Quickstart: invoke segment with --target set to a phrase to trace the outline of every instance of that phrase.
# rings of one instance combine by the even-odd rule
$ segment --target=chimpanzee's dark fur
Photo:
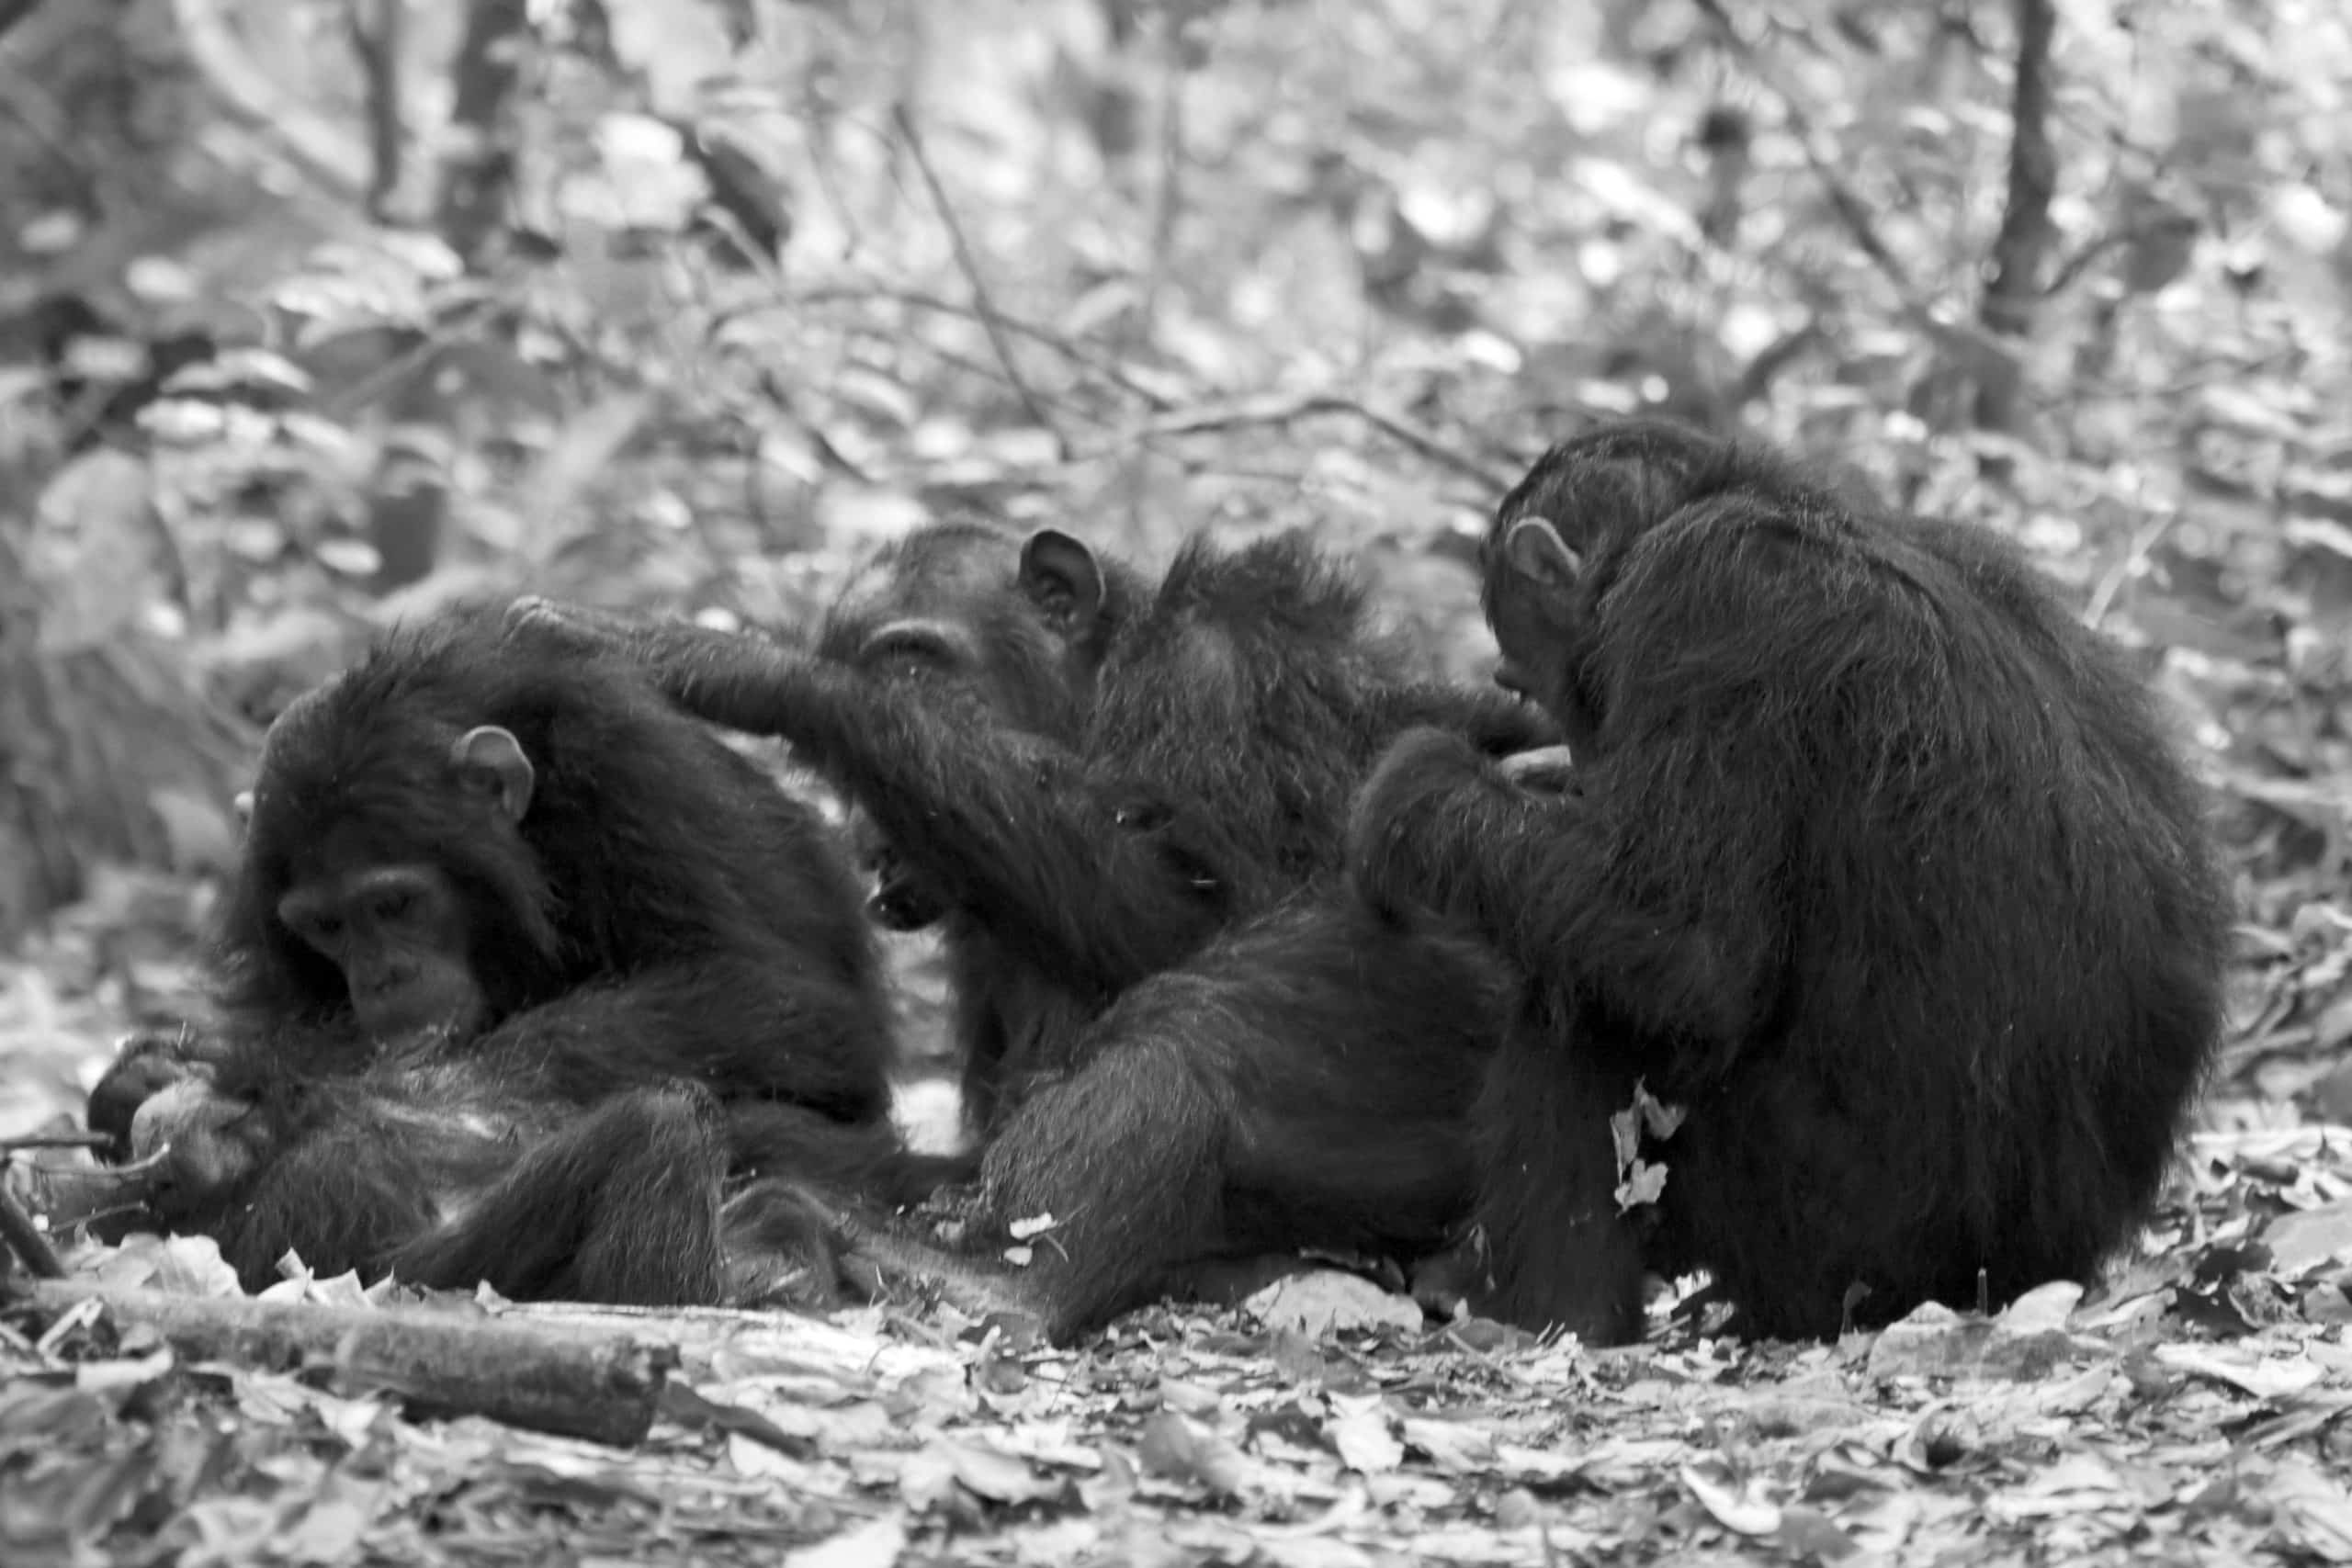
[[[1372,625],[1361,584],[1294,536],[1226,551],[1195,543],[1154,584],[1051,532],[1022,541],[986,528],[950,524],[917,532],[850,582],[812,656],[681,625],[630,630],[558,606],[526,608],[519,635],[631,651],[690,713],[738,729],[783,737],[872,819],[911,919],[944,911],[970,1099],[989,1136],[981,1190],[985,1234],[1046,1213],[1055,1221],[1017,1284],[1059,1334],[1088,1325],[1168,1286],[1191,1264],[1233,1253],[1308,1246],[1415,1255],[1441,1244],[1471,1198],[1467,1109],[1507,1010],[1502,975],[1484,948],[1420,921],[1367,918],[1337,881],[1348,798],[1385,744],[1412,724],[1442,724],[1468,744],[1515,750],[1548,737],[1541,716],[1496,694],[1451,692],[1412,682]]]
[[[161,1089],[143,1143],[178,1142],[158,1204],[177,1224],[213,1235],[249,1283],[263,1281],[288,1246],[319,1269],[395,1267],[421,1282],[628,1300],[710,1300],[718,1280],[718,1177],[769,1175],[895,1201],[925,1191],[941,1172],[905,1152],[888,1121],[888,1009],[853,873],[814,813],[620,668],[512,643],[494,611],[458,614],[391,638],[359,666],[297,704],[272,727],[219,946],[224,1025],[214,1039],[138,1042],[92,1096],[90,1121],[130,1152],[136,1112]],[[356,868],[416,867],[420,886],[447,886],[463,914],[461,966],[485,1004],[473,1023],[410,1039],[369,1038],[338,959],[298,937],[280,916],[287,896]],[[518,742],[536,783],[518,823],[490,808],[452,763],[452,744],[484,725]]]
[[[1711,1269],[1752,1333],[1826,1337],[1851,1321],[1881,1323],[1926,1300],[2003,1303],[2041,1281],[2088,1276],[2143,1218],[2218,1036],[2230,906],[2193,786],[2141,685],[2002,537],[1974,527],[1878,513],[1769,454],[1656,425],[1603,429],[1555,447],[1502,504],[1487,552],[1487,603],[1511,681],[1562,721],[1577,763],[1564,793],[1521,789],[1455,737],[1427,731],[1400,740],[1363,793],[1351,831],[1353,875],[1376,908],[1432,904],[1465,915],[1532,982],[1482,1104],[1488,1311],[1527,1325],[1565,1324],[1606,1341],[1637,1329],[1639,1267]],[[1640,1081],[1689,1119],[1645,1155],[1668,1170],[1654,1236],[1641,1237],[1617,1212],[1606,1120]]]

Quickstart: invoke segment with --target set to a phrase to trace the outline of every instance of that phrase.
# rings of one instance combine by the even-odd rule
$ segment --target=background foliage
[[[2230,1247],[2345,1197],[2322,1125],[2351,1119],[2346,627],[2352,610],[2352,15],[2330,0],[2219,7],[2177,0],[1541,4],[1541,0],[0,0],[0,758],[1,1136],[75,1105],[116,1030],[187,1010],[191,955],[259,722],[386,624],[463,592],[527,590],[795,628],[872,542],[941,512],[1058,525],[1150,558],[1201,526],[1236,536],[1301,523],[1372,566],[1442,671],[1486,677],[1468,542],[1496,496],[1545,442],[1600,414],[1656,412],[1836,454],[1894,499],[2018,534],[2178,704],[2243,873],[2242,1005],[2166,1268],[2240,1332],[2343,1322],[2342,1249],[2306,1247],[2300,1273]],[[2286,1519],[2325,1518],[2299,1470]]]

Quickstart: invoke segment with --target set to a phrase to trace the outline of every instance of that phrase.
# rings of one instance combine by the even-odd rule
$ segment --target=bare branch
[[[1131,446],[1156,440],[1235,429],[1282,424],[1316,415],[1341,414],[1360,420],[1442,467],[1470,479],[1497,496],[1507,491],[1516,476],[1500,472],[1410,422],[1371,407],[1355,399],[1327,391],[1300,393],[1275,393],[1194,408],[1146,423],[1125,433],[1110,446],[1077,456],[1080,460],[1110,457]]]
[[[1722,0],[1693,0],[1699,11],[1709,18],[1741,65],[1781,102],[1784,115],[1812,174],[1826,194],[1833,211],[1866,257],[1890,284],[1906,318],[1938,340],[1959,342],[1984,356],[2011,361],[2017,359],[2017,346],[1968,322],[1939,312],[1931,299],[1918,288],[1883,238],[1871,216],[1871,205],[1838,167],[1838,154],[1826,134],[1821,131],[1797,92],[1781,80],[1768,60],[1739,33]]]
[[[932,164],[910,113],[903,102],[892,106],[892,121],[922,179],[950,238],[959,265],[973,294],[979,319],[1011,385],[1033,421],[1054,435],[1058,447],[1067,454],[1069,440],[1022,374],[973,252],[943,185]]]
[[[662,1389],[679,1357],[673,1347],[556,1325],[484,1319],[444,1311],[348,1308],[242,1298],[198,1298],[150,1291],[96,1288],[75,1280],[34,1284],[31,1302],[54,1314],[94,1300],[120,1324],[150,1325],[188,1359],[225,1360],[275,1371],[331,1364],[349,1387],[388,1390],[430,1410],[481,1415],[508,1425],[624,1447],[641,1442],[658,1412]]]

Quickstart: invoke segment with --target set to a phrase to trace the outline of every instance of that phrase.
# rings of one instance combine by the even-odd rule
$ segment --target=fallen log
[[[348,1308],[243,1298],[195,1297],[143,1290],[102,1288],[83,1280],[34,1280],[17,1299],[54,1315],[95,1302],[120,1326],[151,1326],[183,1358],[282,1371],[330,1367],[342,1392],[391,1392],[418,1416],[478,1415],[514,1427],[626,1448],[642,1441],[656,1416],[666,1375],[679,1364],[675,1348],[625,1336],[567,1331],[563,1325],[487,1319],[447,1310]]]

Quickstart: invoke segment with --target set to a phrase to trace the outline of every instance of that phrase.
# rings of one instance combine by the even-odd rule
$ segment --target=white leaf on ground
[[[2324,1374],[2321,1369],[2305,1357],[2261,1358],[2221,1347],[2192,1345],[2165,1345],[2155,1348],[2154,1356],[2159,1364],[2179,1371],[2225,1382],[2260,1398],[2272,1398],[2302,1392],[2320,1382]]]
[[[1756,1480],[1739,1481],[1720,1461],[1705,1460],[1680,1466],[1681,1478],[1709,1514],[1727,1529],[1747,1536],[1768,1536],[1779,1531],[1781,1521],[1781,1508],[1761,1495]]]
[[[1335,1331],[1390,1326],[1411,1332],[1422,1328],[1424,1316],[1419,1304],[1408,1297],[1393,1294],[1360,1276],[1331,1269],[1286,1277],[1248,1297],[1243,1305],[1271,1329],[1290,1329],[1314,1337]]]
[[[788,1551],[783,1558],[784,1568],[889,1568],[899,1561],[906,1546],[905,1526],[896,1514],[870,1520],[819,1544]]]
[[[1326,1425],[1326,1433],[1347,1467],[1368,1474],[1395,1470],[1403,1461],[1404,1446],[1393,1433],[1384,1403],[1376,1396],[1363,1400],[1334,1399],[1340,1413]]]

